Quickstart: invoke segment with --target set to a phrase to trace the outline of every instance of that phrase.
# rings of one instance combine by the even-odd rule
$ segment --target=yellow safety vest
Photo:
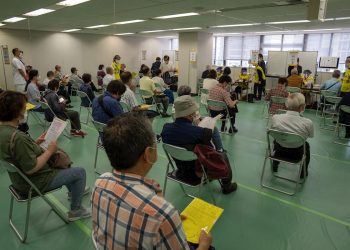
[[[255,79],[255,83],[259,83],[259,78],[258,71],[261,71],[263,80],[266,80],[266,77],[264,72],[262,68],[258,65],[256,67]]]
[[[347,69],[344,75],[344,76],[341,87],[341,92],[350,92],[350,69]]]
[[[113,61],[112,65],[111,66],[113,69],[115,80],[120,80],[120,76],[121,64],[119,63],[117,63]]]
[[[239,79],[244,81],[248,81],[250,76],[248,75],[250,74],[242,75],[244,74],[240,74]]]

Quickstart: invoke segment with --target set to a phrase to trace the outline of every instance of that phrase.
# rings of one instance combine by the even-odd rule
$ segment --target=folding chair
[[[209,112],[208,105],[207,101],[203,100],[202,99],[202,94],[204,94],[208,96],[209,94],[209,90],[207,89],[201,88],[200,91],[201,95],[200,100],[200,107],[203,106],[204,106],[205,109],[208,115],[210,115]]]
[[[81,115],[81,111],[83,107],[84,108],[87,109],[88,113],[87,118],[85,123],[84,121],[84,124],[88,124],[91,113],[91,110],[92,102],[86,93],[82,91],[78,91],[78,89],[76,92],[78,97],[80,97],[80,98],[82,102],[83,98],[86,98],[87,99],[89,103],[89,107],[82,106],[80,103],[79,115],[80,113]]]
[[[97,162],[99,149],[104,150],[104,149],[101,136],[103,133],[103,131],[106,126],[107,125],[93,120],[92,121],[92,122],[99,135],[98,136],[96,146],[95,156],[94,163],[94,169],[95,173],[101,174],[98,172],[97,171],[96,166]]]
[[[91,237],[93,244],[95,250],[99,250],[98,249],[97,243],[94,237],[93,232],[91,233]]]
[[[14,231],[22,243],[25,243],[28,233],[28,229],[30,212],[31,204],[32,200],[39,197],[43,199],[53,210],[65,223],[69,223],[67,218],[62,211],[60,211],[46,195],[47,194],[61,189],[61,187],[57,189],[51,190],[44,193],[39,190],[36,185],[32,183],[24,173],[14,165],[6,161],[0,160],[0,165],[7,170],[8,173],[16,173],[20,175],[30,187],[30,188],[27,194],[23,194],[18,192],[13,185],[9,185],[9,190],[11,194],[10,208],[9,217],[9,222],[11,227]],[[23,235],[19,232],[18,228],[14,225],[12,214],[13,216],[13,208],[14,198],[18,203],[23,202],[27,203],[26,210],[24,231]]]
[[[154,82],[156,88],[161,90],[162,89],[164,88],[161,86],[162,85],[157,82]]]
[[[206,184],[214,204],[216,203],[213,193],[209,186],[209,180],[207,176],[203,164],[201,167],[203,172],[202,179],[198,180],[192,182],[183,180],[177,177],[176,174],[177,171],[176,166],[175,159],[181,161],[195,161],[198,159],[195,153],[184,148],[179,147],[168,144],[163,143],[163,148],[169,162],[168,162],[166,171],[164,184],[163,191],[164,196],[165,196],[167,184],[167,180],[169,179],[175,182],[179,183],[182,190],[185,195],[191,198],[196,198],[196,197],[186,192],[183,186],[184,185],[194,188],[199,187],[200,193],[204,183],[208,183]]]
[[[141,96],[142,100],[144,104],[147,104],[145,99],[144,96],[151,96],[152,98],[152,103],[151,105],[156,107],[156,111],[159,113],[163,113],[160,110],[162,109],[158,106],[163,104],[159,103],[157,103],[155,98],[154,94],[147,90],[141,89],[139,89],[139,93]]]
[[[271,97],[268,107],[268,111],[267,122],[266,126],[268,126],[270,119],[271,116],[275,114],[271,113],[271,110],[270,110],[272,106],[272,104],[281,104],[279,105],[283,104],[284,105],[286,101],[286,98],[285,97],[277,96],[271,96]]]
[[[132,108],[126,103],[121,101],[118,103],[120,103],[124,112],[131,112],[132,110]]]
[[[197,84],[197,85],[198,96],[201,96],[201,91],[203,88],[203,83],[204,79],[198,79]]]
[[[215,107],[223,109],[221,110],[226,110],[227,115],[226,116],[225,118],[221,118],[221,121],[225,121],[225,124],[224,133],[228,133],[226,131],[226,127],[228,123],[230,124],[230,128],[233,130],[234,130],[234,126],[235,125],[231,124],[231,116],[230,116],[228,107],[226,103],[225,102],[208,99],[207,101],[208,105],[208,109],[210,112],[210,107]],[[233,133],[229,133],[227,134],[233,135]]]
[[[287,92],[292,93],[301,93],[301,89],[297,87],[289,87],[287,86],[286,88]]]
[[[286,194],[290,195],[294,195],[296,193],[298,185],[302,183],[300,176],[303,170],[304,176],[304,181],[306,174],[306,152],[305,139],[301,136],[297,134],[278,131],[279,130],[267,129],[267,140],[268,146],[265,157],[261,176],[260,181],[261,186]],[[270,185],[265,184],[264,181],[265,169],[267,160],[270,160],[271,168],[272,170],[273,162],[274,160],[292,165],[299,166],[296,178],[291,178],[287,176],[283,176],[272,172],[274,177],[295,183],[295,187],[293,192],[288,192],[283,189],[278,188]],[[276,156],[270,138],[271,137],[278,142],[298,144],[302,144],[304,152],[300,160],[296,160],[292,159],[283,157]]]
[[[350,125],[343,123],[340,122],[340,117],[338,117],[338,118],[335,130],[336,136],[335,140],[333,142],[336,144],[343,145],[349,147],[350,147],[349,143],[350,139],[346,138],[341,138],[340,135],[340,130],[341,128],[345,128],[350,127]],[[345,113],[350,116],[350,107],[345,105],[341,105],[338,110],[344,113]]]
[[[323,116],[323,110],[325,103],[325,98],[323,97],[328,96],[337,96],[337,92],[328,90],[321,90],[320,101],[319,100],[316,112],[316,116],[324,117]]]
[[[321,125],[321,129],[329,130],[333,130],[331,128],[335,129],[335,125],[331,124],[326,124],[326,120],[330,120],[334,121],[334,119],[338,116],[339,118],[339,112],[337,109],[337,105],[341,100],[342,99],[341,97],[333,96],[324,96],[324,100],[323,107],[322,115],[323,127]]]

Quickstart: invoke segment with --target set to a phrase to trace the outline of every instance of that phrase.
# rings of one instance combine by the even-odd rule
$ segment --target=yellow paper
[[[140,106],[141,111],[142,110],[147,110],[153,105],[141,104]]]
[[[26,110],[30,110],[34,108],[36,106],[30,103],[26,103]]]
[[[187,218],[183,221],[183,226],[187,240],[187,241],[198,244],[199,240],[200,233],[202,228],[205,228],[208,233],[211,230],[213,226],[224,211],[223,209],[215,206],[200,199],[195,198],[184,210],[181,214]]]

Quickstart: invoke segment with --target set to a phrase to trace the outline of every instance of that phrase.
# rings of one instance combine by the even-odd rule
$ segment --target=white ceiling
[[[138,32],[148,30],[162,30],[191,27],[201,27],[204,31],[216,33],[237,32],[252,32],[288,30],[327,29],[341,28],[345,29],[350,28],[350,20],[319,22],[321,21],[313,21],[309,23],[274,25],[262,25],[246,27],[216,28],[210,28],[210,26],[246,23],[262,23],[274,21],[299,20],[307,19],[308,5],[307,1],[299,0],[210,0],[93,0],[75,6],[63,8],[55,5],[60,0],[11,0],[2,5],[0,12],[0,21],[15,16],[20,16],[28,12],[41,8],[55,8],[55,12],[36,17],[32,17],[25,20],[0,27],[0,29],[26,29],[58,32],[63,30],[117,22],[138,19],[146,19],[146,22],[123,25],[118,25],[97,29],[83,29],[78,33],[109,34],[132,32]],[[326,18],[345,17],[350,17],[350,0],[328,0]],[[181,13],[198,12],[202,15],[162,20],[153,20],[154,17]],[[148,36],[163,36],[177,34],[173,32],[149,33]],[[290,5],[280,6],[275,3],[286,4],[289,2]],[[221,12],[214,13],[213,10],[221,10]]]

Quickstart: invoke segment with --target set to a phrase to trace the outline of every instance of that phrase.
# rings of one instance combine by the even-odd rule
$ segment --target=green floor
[[[233,195],[221,195],[218,183],[212,183],[217,200],[217,205],[224,208],[224,213],[212,230],[213,244],[218,250],[244,249],[242,250],[306,249],[311,250],[350,249],[350,191],[349,187],[350,173],[350,148],[332,143],[333,139],[333,132],[319,129],[319,119],[310,111],[306,111],[305,115],[313,120],[315,125],[315,138],[310,140],[312,156],[307,180],[296,195],[291,197],[260,187],[260,177],[266,145],[266,120],[262,116],[263,103],[252,104],[240,102],[236,125],[239,131],[235,136],[222,135],[222,139],[230,159],[236,164],[235,176],[240,187]],[[91,221],[88,219],[65,225],[48,206],[40,200],[35,200],[32,205],[28,242],[21,244],[8,224],[8,216],[10,195],[8,191],[9,179],[4,170],[0,170],[0,241],[2,250],[23,249],[93,249],[91,241]],[[64,137],[60,138],[59,145],[70,154],[76,166],[82,166],[87,170],[88,185],[93,186],[96,177],[93,167],[97,134],[91,124],[83,127],[89,135],[85,139],[75,138],[69,140]],[[182,195],[179,185],[169,182],[166,197],[181,211],[191,200]],[[148,175],[163,184],[166,162],[164,153],[160,143],[158,149],[158,161]],[[69,207],[65,188],[50,196],[58,206],[65,210]],[[15,206],[15,220],[21,227],[23,223],[25,210],[23,204]],[[110,169],[105,153],[101,150],[97,165],[101,171]],[[30,133],[34,138],[43,132],[42,128],[30,117]],[[157,133],[161,131],[163,124],[172,120],[160,118],[154,121],[154,128]],[[89,207],[89,197],[85,197],[84,204]],[[204,193],[203,198],[210,201],[209,196]],[[82,120],[87,117],[85,110],[82,115]],[[77,107],[78,102],[72,104]]]

